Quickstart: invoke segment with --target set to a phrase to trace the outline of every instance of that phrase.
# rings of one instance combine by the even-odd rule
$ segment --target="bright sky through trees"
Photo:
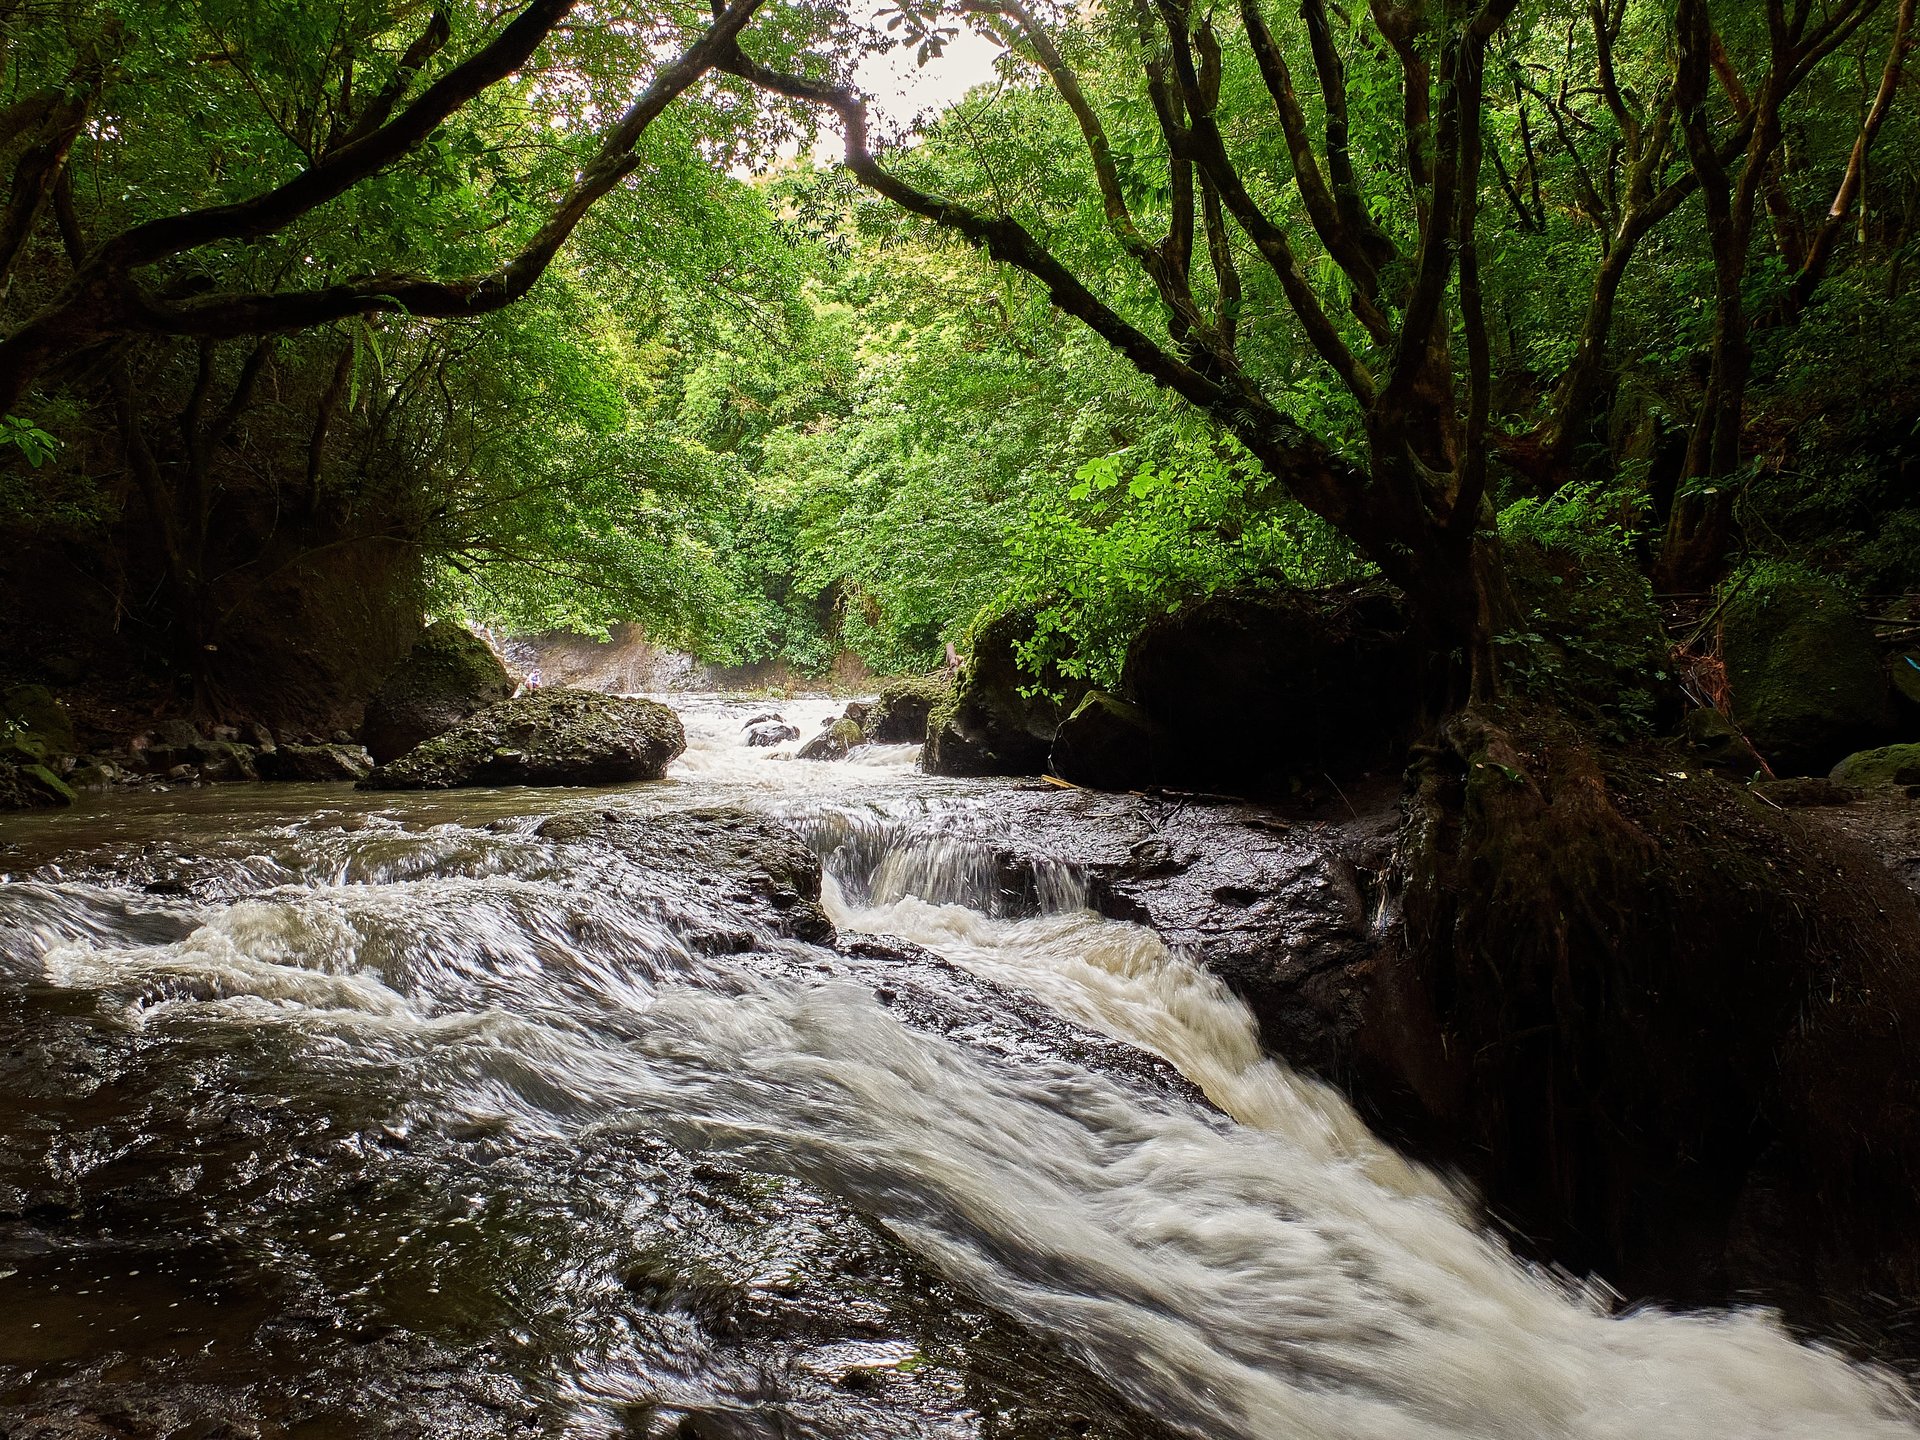
[[[865,58],[855,73],[859,85],[872,99],[875,108],[891,126],[903,126],[925,112],[949,107],[970,89],[993,78],[993,62],[1000,48],[963,26],[938,56],[923,67],[917,65],[912,46]],[[884,12],[876,8],[874,24]]]

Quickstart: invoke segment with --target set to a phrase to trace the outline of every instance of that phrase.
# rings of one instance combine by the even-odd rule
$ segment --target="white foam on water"
[[[1051,1335],[1146,1411],[1180,1432],[1210,1440],[1907,1440],[1920,1435],[1914,1404],[1892,1379],[1795,1340],[1763,1313],[1608,1315],[1600,1301],[1521,1264],[1476,1225],[1451,1187],[1376,1140],[1338,1094],[1263,1056],[1247,1010],[1217,982],[1139,928],[1071,910],[1012,920],[897,893],[856,909],[830,885],[825,899],[843,927],[905,936],[994,984],[1025,990],[1076,1022],[1159,1053],[1197,1084],[1225,1116],[1068,1061],[1012,1058],[906,1022],[860,985],[773,978],[737,959],[692,954],[616,884],[490,874],[286,887],[204,912],[184,938],[113,941],[98,901],[41,955],[46,980],[117,997],[130,1021],[281,1025],[313,1038],[313,1063],[407,1068],[450,1110],[505,1115],[535,1130],[637,1125],[690,1146],[728,1151],[840,1194],[981,1300]],[[763,772],[800,763],[752,757]]]

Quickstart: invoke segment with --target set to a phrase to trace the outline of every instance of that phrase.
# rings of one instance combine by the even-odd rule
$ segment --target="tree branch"
[[[1790,288],[1787,303],[1791,314],[1803,309],[1825,273],[1856,197],[1865,205],[1863,192],[1867,159],[1873,143],[1892,108],[1906,57],[1914,42],[1913,25],[1916,0],[1901,0],[1891,41],[1876,95],[1855,139],[1840,186]]]

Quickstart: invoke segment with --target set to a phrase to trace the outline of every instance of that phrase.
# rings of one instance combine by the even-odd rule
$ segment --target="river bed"
[[[776,707],[810,735],[834,704],[677,695],[690,745],[665,782],[603,790],[361,794],[342,787],[225,787],[103,798],[59,814],[0,819],[0,1067],[14,1102],[0,1118],[0,1425],[5,1436],[529,1436],[1302,1440],[1666,1440],[1920,1436],[1914,1404],[1895,1379],[1791,1338],[1764,1314],[1613,1314],[1609,1297],[1517,1262],[1450,1185],[1377,1141],[1338,1095],[1267,1058],[1241,1003],[1143,927],[1095,915],[1071,856],[1035,856],[1014,876],[1001,860],[1016,784],[922,776],[912,747],[869,747],[834,765],[743,745],[743,723]]]

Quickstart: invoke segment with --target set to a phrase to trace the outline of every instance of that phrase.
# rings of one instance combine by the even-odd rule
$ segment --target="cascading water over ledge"
[[[719,752],[740,712],[715,701],[682,781],[608,793],[362,799],[321,813],[132,807],[61,848],[61,867],[0,882],[11,984],[0,1030],[16,1115],[0,1122],[0,1398],[35,1434],[79,1433],[118,1407],[154,1434],[213,1413],[267,1432],[761,1436],[1317,1440],[1914,1439],[1915,1411],[1896,1382],[1791,1339],[1766,1316],[1631,1314],[1514,1261],[1451,1187],[1375,1139],[1340,1097],[1267,1058],[1239,1001],[1144,929],[1092,915],[1073,865],[1026,860],[992,834],[994,787]],[[1119,1061],[1124,1045],[1160,1055],[1207,1095],[1210,1106]]]
[[[789,812],[784,816],[806,839],[849,905],[880,906],[909,897],[937,905],[958,905],[998,919],[1050,915],[1087,908],[1091,888],[1083,870],[1068,862],[1044,856],[1022,854],[980,833],[980,815],[971,807],[906,818],[848,806],[832,806]]]

